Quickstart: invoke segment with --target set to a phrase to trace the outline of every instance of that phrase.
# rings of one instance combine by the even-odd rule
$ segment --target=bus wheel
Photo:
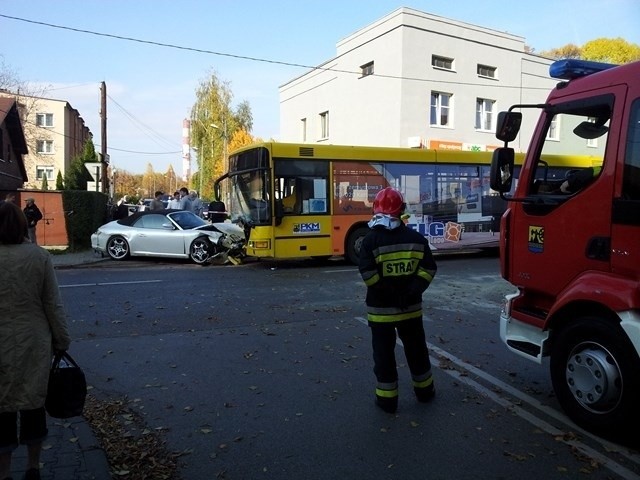
[[[347,241],[346,250],[346,257],[348,261],[357,266],[359,262],[359,257],[361,245],[364,238],[369,231],[369,227],[361,227],[355,229],[349,236]]]
[[[636,374],[640,367],[640,360],[633,346],[622,329],[617,325],[598,317],[584,316],[566,327],[559,333],[553,342],[550,365],[551,378],[558,401],[570,418],[586,429],[607,436],[627,438],[636,431],[640,418],[637,407],[640,402],[640,383]]]

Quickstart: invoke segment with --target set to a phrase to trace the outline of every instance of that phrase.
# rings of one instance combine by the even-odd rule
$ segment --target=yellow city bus
[[[489,188],[491,152],[446,151],[422,149],[279,143],[257,143],[229,154],[227,172],[215,182],[216,198],[224,203],[232,221],[241,221],[250,227],[246,253],[250,256],[278,259],[342,256],[357,264],[360,243],[368,231],[367,222],[371,219],[373,202],[378,191],[389,186],[401,190],[407,205],[405,223],[429,238],[433,251],[497,247],[499,243],[499,223],[507,203]],[[548,158],[544,175],[552,182],[563,180],[568,170],[587,163],[588,159],[566,161],[561,157]],[[514,173],[517,177],[522,156],[518,156]]]

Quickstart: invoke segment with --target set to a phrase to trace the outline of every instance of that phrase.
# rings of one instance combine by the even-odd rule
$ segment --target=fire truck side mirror
[[[499,112],[496,128],[496,139],[506,142],[510,142],[514,140],[518,134],[522,123],[522,113],[518,112],[509,111],[507,112]]]
[[[510,191],[512,183],[514,170],[515,154],[513,149],[508,147],[501,147],[494,150],[492,158],[490,173],[490,185],[492,189],[502,194]]]

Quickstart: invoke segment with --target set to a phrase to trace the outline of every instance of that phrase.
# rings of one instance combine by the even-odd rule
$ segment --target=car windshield
[[[207,222],[193,213],[186,211],[179,211],[168,215],[180,228],[184,230],[193,229],[200,226],[207,225]]]

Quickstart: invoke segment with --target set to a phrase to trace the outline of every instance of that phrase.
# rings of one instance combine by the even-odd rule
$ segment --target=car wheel
[[[115,260],[122,260],[128,257],[129,253],[129,246],[127,241],[121,236],[114,236],[109,239],[107,245],[107,252],[110,257]]]
[[[633,346],[620,326],[604,319],[592,316],[586,316],[576,320],[562,330],[554,340],[551,355],[550,368],[551,378],[556,395],[560,404],[565,411],[578,425],[602,435],[623,439],[634,433],[639,425],[640,417],[637,406],[640,402],[640,382],[636,373],[640,368],[640,360]]]
[[[360,251],[363,239],[369,231],[369,227],[361,227],[354,230],[349,236],[347,241],[346,250],[346,257],[348,261],[357,266],[359,262]]]
[[[214,247],[208,239],[204,237],[199,237],[194,240],[191,244],[190,249],[190,257],[193,262],[200,265],[205,264],[214,253]]]

